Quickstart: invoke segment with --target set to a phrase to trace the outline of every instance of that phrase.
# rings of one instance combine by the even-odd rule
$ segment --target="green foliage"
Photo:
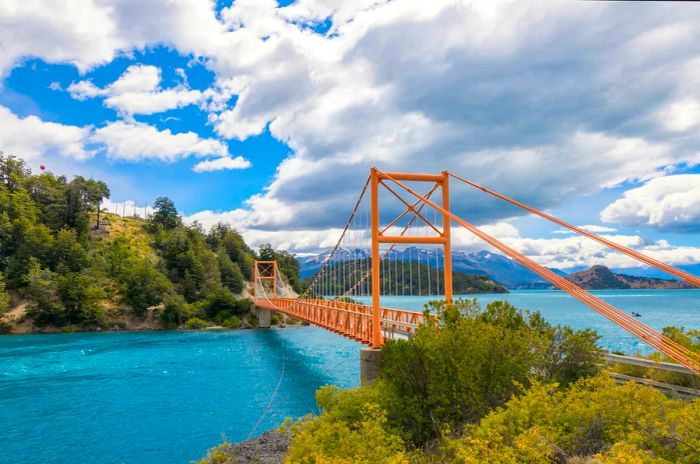
[[[302,293],[308,284],[300,279],[299,273],[300,271],[299,264],[295,256],[285,251],[276,251],[269,243],[260,245],[258,256],[261,261],[277,261],[278,269],[280,273],[286,281],[293,289],[296,293]]]
[[[227,288],[221,287],[210,292],[207,296],[205,302],[205,310],[207,315],[211,318],[213,318],[221,312],[234,312],[237,308],[237,300],[231,291]]]
[[[238,264],[233,262],[225,252],[221,251],[218,255],[220,276],[221,276],[221,283],[232,292],[239,295],[243,290],[244,286],[244,277]]]
[[[134,260],[128,268],[128,270],[121,275],[120,279],[122,283],[122,291],[124,302],[130,306],[136,315],[144,315],[146,311],[149,307],[157,305],[161,303],[165,295],[171,288],[170,282],[156,269],[149,262],[142,260]]]
[[[286,459],[285,463],[319,464],[323,463],[334,464],[373,464],[377,463],[408,464],[404,444],[399,436],[387,430],[387,421],[386,414],[378,404],[378,391],[373,389],[363,389],[340,391],[333,387],[323,387],[317,393],[317,401],[324,414],[314,420],[303,420],[292,427],[293,436],[289,454]]]
[[[123,316],[145,317],[148,308],[156,307],[163,327],[177,328],[190,318],[217,319],[233,327],[250,311],[251,301],[234,297],[244,291],[245,279],[251,279],[255,255],[238,232],[227,225],[217,224],[206,236],[198,225],[184,226],[173,201],[163,196],[154,203],[155,211],[149,221],[116,217],[108,214],[102,219],[98,204],[110,195],[109,188],[102,182],[77,176],[71,180],[48,173],[33,175],[21,159],[0,154],[0,275],[0,313],[8,309],[8,292],[16,292],[29,300],[29,315],[36,325],[79,325],[92,327],[109,324],[126,325]],[[292,256],[285,255],[285,267],[293,269]]]
[[[29,307],[28,313],[39,325],[48,324],[64,324],[64,320],[59,295],[57,278],[56,274],[49,270],[42,268],[38,260],[34,257],[30,258],[27,274],[23,278],[25,286],[22,291],[23,295],[28,298],[34,303]]]
[[[63,306],[63,323],[83,323],[100,326],[104,325],[104,315],[99,301],[104,297],[104,293],[102,289],[96,285],[91,277],[76,273],[70,273],[58,276],[57,287],[59,297]]]
[[[60,272],[79,272],[84,269],[89,265],[89,255],[83,246],[79,243],[75,231],[65,228],[58,231],[51,250],[51,256],[50,260],[51,268]]]
[[[209,324],[204,320],[197,317],[192,317],[187,320],[185,324],[185,329],[188,330],[196,330],[206,328]]]
[[[0,273],[0,315],[1,315],[9,310],[9,306],[10,302],[9,299],[9,295],[6,290],[6,286],[4,277],[2,273]]]
[[[172,200],[166,197],[158,197],[153,204],[154,212],[151,218],[151,225],[155,228],[162,228],[167,230],[171,230],[178,227],[183,223]]]
[[[383,350],[380,376],[387,400],[389,416],[406,434],[405,439],[419,445],[439,436],[444,428],[455,429],[467,422],[474,422],[496,407],[505,403],[516,390],[518,384],[527,386],[532,369],[539,361],[539,336],[528,326],[521,313],[503,304],[491,304],[483,313],[475,301],[461,300],[452,305],[438,306],[441,324],[433,323],[420,327],[413,338],[407,341],[389,341]]]
[[[404,432],[404,439],[419,446],[440,436],[444,429],[457,430],[466,423],[475,422],[490,411],[506,402],[518,389],[529,385],[533,376],[565,383],[597,373],[600,351],[596,344],[599,336],[591,330],[575,331],[567,327],[552,327],[537,313],[524,313],[505,301],[492,302],[483,310],[475,300],[457,300],[453,305],[442,301],[432,302],[426,307],[436,313],[436,320],[419,328],[412,340],[389,341],[382,352],[381,382],[386,392],[388,419]]]
[[[453,442],[454,462],[469,463],[537,462],[563,462],[572,457],[596,457],[602,462],[660,462],[695,463],[700,449],[700,401],[689,403],[670,399],[652,388],[629,383],[618,387],[613,380],[604,376],[577,381],[568,389],[557,389],[556,384],[535,383],[529,391],[511,400],[504,408],[490,414],[477,425],[467,427],[463,438]],[[630,460],[622,460],[626,455]]]
[[[234,316],[230,316],[221,322],[221,325],[226,328],[233,329],[237,329],[241,327],[242,323],[240,319],[238,317]]]
[[[254,253],[245,243],[241,235],[227,224],[219,223],[212,228],[207,236],[207,241],[214,251],[226,253],[231,261],[237,264],[245,280],[251,280],[253,276],[253,271]],[[240,293],[235,291],[232,289],[236,293]]]
[[[444,293],[444,282],[441,270],[416,261],[406,262],[386,260],[382,262],[381,273],[381,285],[386,294],[401,295],[430,295]],[[327,280],[324,285],[328,286],[330,294],[342,294],[365,276],[369,268],[368,260],[350,260],[332,264],[326,272]],[[485,275],[466,274],[459,272],[453,272],[453,289],[455,294],[507,293],[507,289],[500,284],[491,280]],[[433,285],[428,285],[429,280]]]
[[[271,325],[277,325],[281,324],[281,317],[279,313],[276,312],[271,315]]]
[[[170,329],[174,329],[180,326],[183,322],[183,320],[187,313],[188,305],[184,298],[180,295],[171,292],[170,294],[166,295],[163,302],[164,307],[160,313],[161,320],[166,328]]]
[[[196,464],[227,464],[231,462],[231,456],[224,451],[230,446],[228,442],[224,442],[217,447],[208,451],[206,457],[199,460]]]
[[[551,326],[537,313],[525,313],[504,302],[496,302],[483,309],[474,301],[458,301],[453,304],[433,301],[428,307],[438,312],[435,320],[422,326],[411,340],[388,342],[382,353],[381,376],[372,386],[343,391],[333,387],[322,387],[317,393],[317,401],[322,413],[319,418],[307,418],[294,424],[288,463],[316,463],[387,462],[487,464],[549,463],[696,463],[700,444],[700,400],[689,402],[670,399],[654,389],[630,383],[619,387],[606,375],[594,375],[598,353],[596,333]],[[560,385],[552,379],[561,379],[569,384]]]
[[[246,319],[247,324],[252,327],[258,327],[259,325],[259,320],[257,317],[257,316],[250,314]]]

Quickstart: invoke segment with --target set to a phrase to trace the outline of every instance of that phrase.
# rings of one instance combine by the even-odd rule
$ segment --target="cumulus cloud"
[[[691,98],[687,98],[673,102],[660,110],[658,114],[658,118],[660,122],[667,130],[675,132],[684,132],[692,128],[697,128],[700,124],[700,102]]]
[[[700,231],[700,174],[680,174],[653,179],[639,187],[626,191],[623,196],[606,207],[601,213],[601,221],[615,223],[631,227],[647,226],[666,231],[685,232],[695,232]]]
[[[597,225],[581,225],[577,227],[593,233],[603,233],[616,232],[615,228]],[[564,228],[553,231],[554,234],[575,234],[575,232]]]
[[[388,170],[435,172],[448,168],[540,208],[552,207],[566,198],[585,195],[629,181],[648,180],[673,170],[679,164],[696,164],[700,158],[692,144],[660,134],[668,129],[652,116],[694,88],[686,77],[700,51],[697,40],[700,22],[664,5],[635,10],[638,19],[620,28],[626,5],[442,1],[429,3],[408,0],[401,2],[348,2],[346,6],[302,0],[282,9],[273,2],[240,1],[222,11],[221,19],[230,29],[209,62],[220,79],[235,78],[238,99],[234,107],[209,116],[221,136],[243,140],[266,129],[293,149],[293,155],[282,163],[263,197],[293,211],[288,228],[327,227],[340,223],[372,164]],[[516,214],[483,198],[455,203],[455,210],[481,223]],[[318,35],[297,25],[330,17],[332,24],[328,35]],[[260,228],[280,227],[278,213],[257,210]],[[586,36],[572,38],[570,29],[593,28]],[[629,82],[628,76],[655,76]],[[242,53],[221,53],[217,50],[238,50]],[[465,193],[456,186],[454,197]]]
[[[90,150],[86,149],[83,142],[90,132],[90,127],[80,127],[44,121],[36,116],[29,116],[21,118],[12,113],[8,108],[0,105],[0,149],[29,161],[38,159],[46,153],[53,152],[77,159],[85,159],[91,157],[94,153]]]
[[[225,156],[215,159],[202,161],[196,164],[193,169],[194,171],[199,173],[226,170],[236,170],[249,168],[252,164],[246,159],[241,156],[238,156],[234,158],[229,156]]]
[[[437,172],[448,168],[542,209],[553,206],[568,198],[588,194],[629,181],[647,181],[673,171],[676,166],[700,163],[694,101],[689,97],[700,92],[700,19],[685,5],[578,2],[484,2],[463,0],[343,1],[298,0],[286,8],[271,0],[239,0],[216,15],[213,1],[131,0],[90,4],[78,13],[78,7],[9,0],[0,7],[0,42],[12,44],[0,63],[3,71],[23,56],[38,56],[48,61],[73,63],[83,71],[112,58],[117,53],[160,43],[201,59],[216,74],[217,86],[209,91],[209,120],[220,136],[244,140],[266,130],[289,146],[293,153],[281,164],[268,188],[245,203],[247,220],[255,230],[324,230],[342,223],[371,165],[391,170]],[[176,149],[166,141],[175,136],[133,124],[113,123],[95,137],[106,139],[111,132],[147,134],[160,142],[153,149],[135,141],[114,141],[110,154],[130,159],[156,157],[172,160],[189,153],[225,155],[218,142],[185,134],[187,148]],[[517,214],[481,197],[453,203],[455,211],[483,224]],[[152,69],[138,69],[141,80],[121,93],[161,93]],[[86,85],[73,91],[84,99],[105,90]],[[113,104],[132,112],[145,111],[137,102],[124,100]],[[317,34],[310,28],[327,19],[331,28],[326,34]],[[462,198],[467,192],[455,184],[453,198]],[[166,104],[154,98],[146,103],[155,109]],[[232,108],[227,102],[232,95],[238,96]]]
[[[129,161],[137,161],[147,159],[155,159],[168,162],[193,155],[198,156],[216,155],[228,156],[228,149],[226,144],[214,139],[202,138],[194,132],[172,133],[169,129],[161,130],[147,124],[117,121],[95,130],[91,137],[91,141],[104,145],[108,155],[113,158]]]
[[[149,115],[197,103],[202,99],[203,95],[201,91],[189,89],[184,83],[173,88],[164,89],[160,88],[161,80],[161,69],[155,66],[145,65],[131,65],[115,82],[103,88],[96,87],[91,81],[81,81],[70,84],[67,89],[73,98],[83,100],[100,96],[105,97],[104,104],[127,116],[135,114]]]

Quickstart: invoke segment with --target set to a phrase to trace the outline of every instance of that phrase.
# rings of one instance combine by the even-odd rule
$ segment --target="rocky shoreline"
[[[283,464],[289,449],[290,438],[291,436],[289,432],[272,429],[255,438],[235,444],[231,444],[225,443],[214,449],[209,452],[206,458],[202,459],[199,464],[246,464],[250,463],[265,464]]]

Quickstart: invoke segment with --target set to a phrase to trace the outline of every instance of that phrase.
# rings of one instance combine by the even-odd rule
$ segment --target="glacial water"
[[[212,332],[89,333],[0,337],[0,463],[46,464],[59,463],[132,463],[136,464],[187,463],[200,457],[223,438],[236,442],[280,424],[287,417],[297,418],[315,410],[314,391],[325,383],[348,387],[358,384],[358,344],[312,326],[282,329]],[[551,322],[594,328],[602,334],[604,347],[631,353],[648,351],[646,346],[563,293],[551,291],[519,291],[504,295],[478,295],[482,303],[504,298],[525,309],[538,310]],[[700,329],[700,290],[597,291],[595,293],[624,310],[641,312],[643,321],[657,329],[670,325]],[[406,297],[384,297],[382,305],[419,310],[428,298]]]

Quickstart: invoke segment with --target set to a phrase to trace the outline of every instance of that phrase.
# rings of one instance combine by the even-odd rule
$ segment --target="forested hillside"
[[[111,194],[104,182],[78,177],[72,179],[47,173],[33,175],[21,159],[0,154],[0,318],[5,313],[1,327],[4,332],[20,326],[27,330],[141,328],[198,328],[214,323],[231,327],[256,321],[249,314],[251,302],[247,294],[256,253],[248,247],[239,233],[226,224],[218,224],[207,233],[198,225],[185,225],[171,200],[162,196],[154,202],[154,214],[148,218],[124,218],[99,212],[99,204]],[[279,259],[281,272],[294,288],[301,291],[296,261],[292,255],[274,250],[268,245],[260,248],[261,259]]]
[[[417,262],[402,262],[386,260],[382,262],[381,275],[382,295],[437,295],[444,294],[444,279],[442,270]],[[357,285],[356,289],[352,294],[365,294],[369,292],[372,280],[366,279],[367,272],[370,267],[369,258],[358,260],[350,260],[333,264],[327,269],[314,287],[324,292],[328,295],[340,295]],[[490,279],[487,275],[467,274],[460,272],[453,272],[453,289],[455,294],[507,293],[508,291],[503,285]]]

